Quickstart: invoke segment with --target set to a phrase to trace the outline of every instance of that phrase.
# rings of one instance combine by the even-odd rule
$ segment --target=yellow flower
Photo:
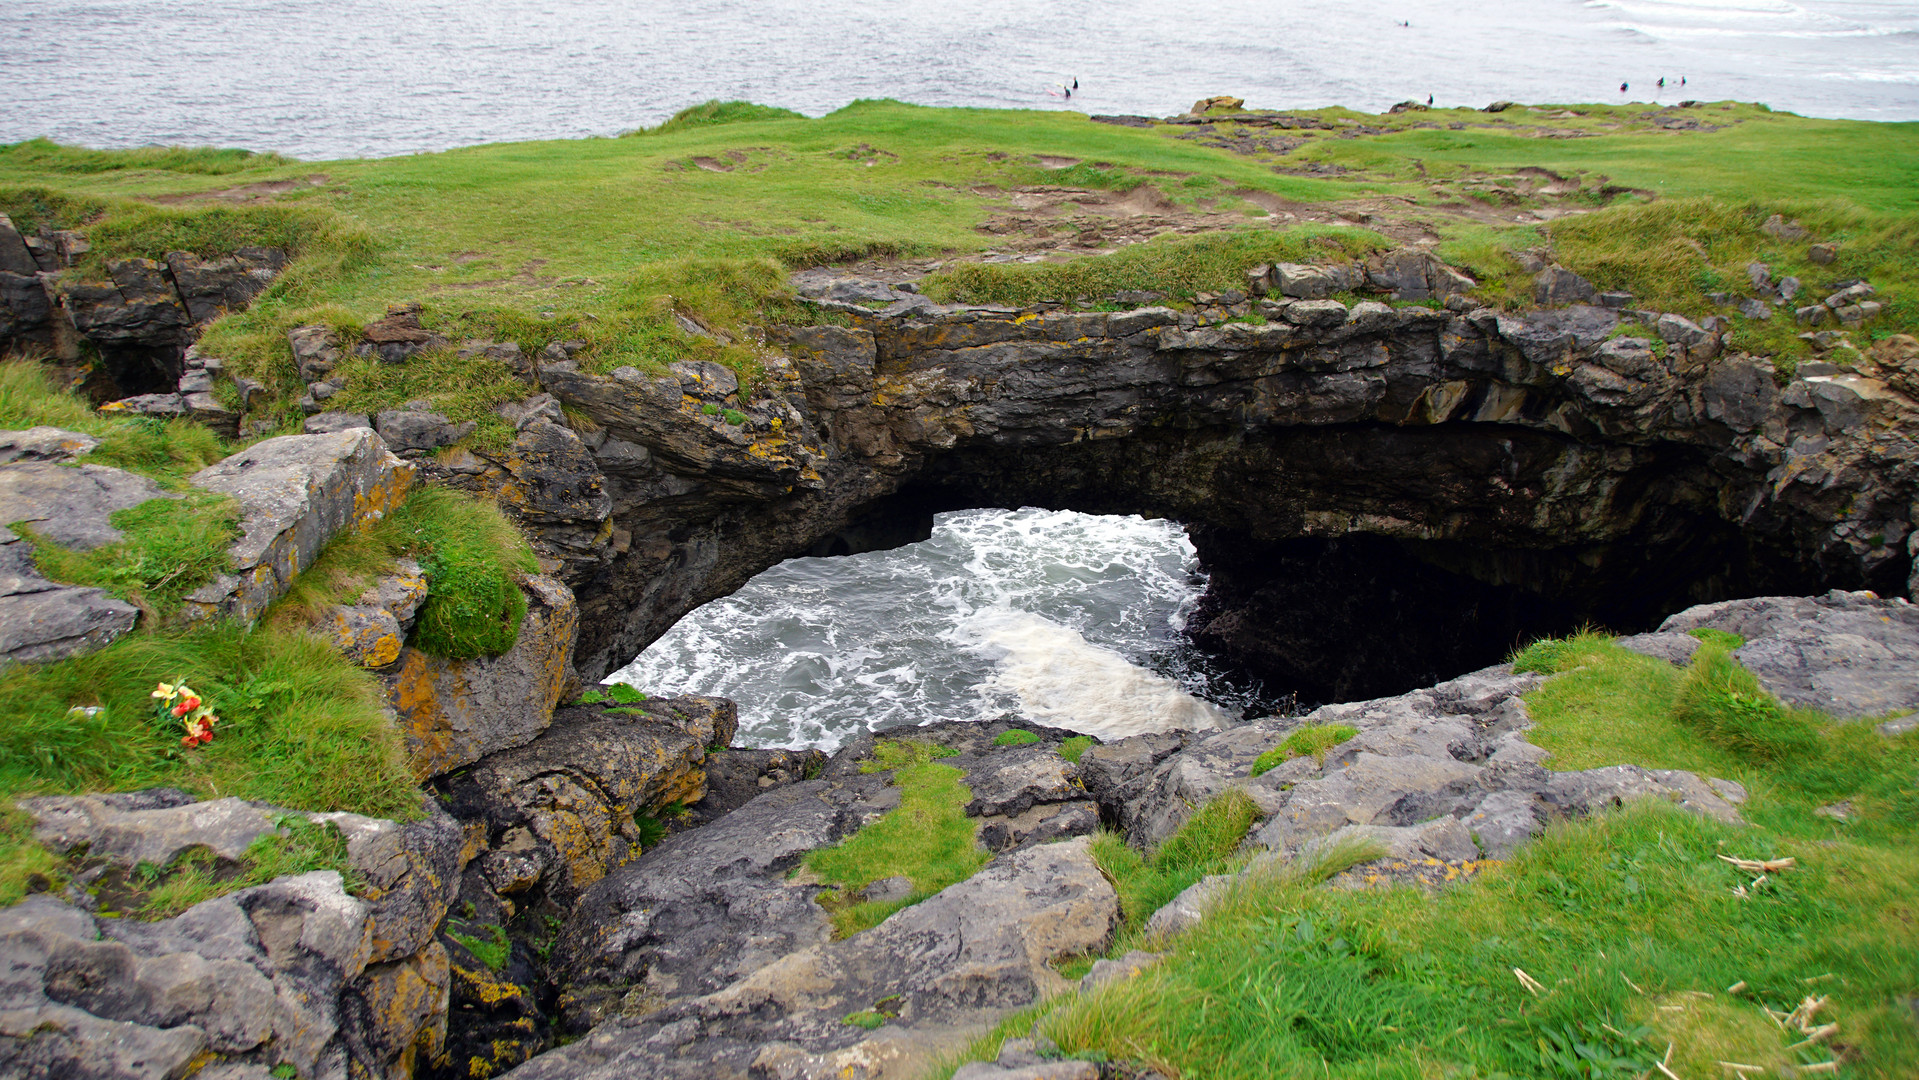
[[[178,691],[176,686],[164,683],[159,683],[155,691],[152,692],[150,696],[157,699],[170,700],[176,695]]]

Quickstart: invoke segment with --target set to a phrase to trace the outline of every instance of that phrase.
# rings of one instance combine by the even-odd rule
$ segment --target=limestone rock
[[[1535,301],[1543,306],[1562,306],[1572,304],[1595,304],[1599,302],[1598,291],[1588,280],[1565,268],[1554,265],[1541,270],[1534,278]]]
[[[812,898],[816,889],[790,884],[785,875],[806,852],[836,843],[898,804],[898,794],[881,775],[853,775],[839,781],[811,780],[773,789],[712,824],[673,836],[590,887],[575,906],[555,952],[555,968],[569,989],[568,1024],[582,1027],[609,1016],[628,986],[644,985],[654,997],[669,999],[707,994],[791,953],[828,940],[830,929],[826,916]]]
[[[0,465],[22,462],[53,462],[66,463],[86,454],[98,446],[99,440],[90,435],[49,426],[37,426],[22,430],[0,431]]]
[[[350,661],[360,667],[374,669],[386,667],[398,659],[404,644],[405,631],[391,613],[377,606],[335,605],[326,615],[320,629],[330,642]]]
[[[255,618],[311,564],[330,539],[344,528],[378,517],[399,504],[412,482],[413,471],[388,452],[374,432],[360,428],[322,435],[284,436],[260,442],[191,476],[196,487],[233,496],[240,504],[242,537],[230,549],[234,570],[186,597],[197,617]]]
[[[133,793],[44,797],[22,800],[19,805],[35,817],[34,839],[59,853],[84,848],[89,856],[105,858],[127,867],[147,863],[165,867],[190,849],[204,849],[225,860],[238,861],[252,841],[276,829],[274,808],[230,797],[202,803],[172,788]]]
[[[0,526],[23,523],[42,539],[78,551],[87,551],[123,540],[123,535],[108,520],[113,513],[158,498],[173,498],[150,479],[115,468],[86,464],[70,467],[46,461],[0,465]]]
[[[1101,959],[1095,961],[1092,967],[1080,982],[1079,987],[1082,992],[1088,992],[1106,984],[1132,978],[1153,966],[1163,959],[1162,955],[1142,950],[1130,950],[1118,960]]]
[[[628,706],[577,706],[557,711],[553,725],[525,746],[492,753],[444,784],[451,808],[463,820],[484,822],[496,843],[518,829],[542,850],[537,856],[548,896],[563,906],[640,852],[634,815],[654,812],[670,804],[692,804],[704,797],[706,747],[730,742],[738,723],[734,704],[719,698],[648,699]]]
[[[325,412],[306,417],[303,423],[304,434],[331,434],[358,428],[372,428],[373,424],[366,414],[343,412]]]
[[[1705,626],[1742,635],[1747,642],[1733,654],[1769,691],[1790,704],[1823,710],[1839,718],[1880,715],[1894,710],[1919,708],[1919,609],[1902,599],[1882,600],[1870,594],[1834,591],[1818,598],[1766,597],[1697,606],[1674,615],[1661,626],[1661,633],[1680,633]]]
[[[315,324],[297,327],[288,331],[287,335],[295,364],[302,382],[310,382],[325,378],[342,358],[337,335],[329,326]]]
[[[134,627],[139,611],[99,589],[60,584],[44,578],[34,561],[30,544],[9,531],[0,532],[0,661],[46,662],[97,650]],[[64,466],[51,461],[21,461],[0,466],[0,526],[21,522],[49,541],[77,550],[89,550],[119,541],[123,536],[110,522],[111,513],[168,495],[149,479],[103,466]],[[57,437],[35,436],[23,445],[54,453],[64,441]]]
[[[529,606],[515,646],[498,656],[459,661],[430,656],[408,646],[383,679],[407,744],[411,768],[421,780],[472,763],[490,753],[526,744],[545,729],[572,675],[570,660],[578,628],[578,608],[571,591],[554,579],[536,576],[524,581]]]
[[[137,258],[116,261],[107,265],[112,285],[74,283],[64,286],[66,302],[77,330],[91,340],[112,344],[165,345],[184,346],[192,320],[180,302],[162,264],[151,259]]]
[[[0,667],[9,662],[45,662],[96,651],[133,628],[140,611],[99,589],[58,584],[41,577],[31,558],[30,545],[8,534],[0,537]]]
[[[375,417],[374,426],[387,445],[396,452],[419,452],[450,445],[471,434],[478,425],[472,421],[456,424],[440,413],[410,408],[382,411]]]
[[[191,319],[197,326],[208,323],[228,312],[243,310],[270,285],[287,262],[285,252],[278,249],[243,246],[227,257],[204,260],[191,253],[178,251],[166,253],[166,266]]]
[[[613,500],[605,489],[605,475],[597,458],[571,429],[543,418],[530,418],[501,464],[508,477],[498,490],[501,507],[529,526],[541,553],[564,560],[593,560],[598,557],[611,533],[606,523],[613,510]]]
[[[153,923],[92,917],[48,896],[34,896],[0,913],[0,951],[9,974],[0,988],[8,1021],[0,1031],[0,1059],[27,1075],[180,1076],[203,1054],[248,1054],[290,1064],[306,1076],[343,1075],[349,1062],[381,1076],[391,1064],[341,1036],[343,992],[368,966],[367,906],[342,891],[339,874],[325,871],[289,877],[200,904],[178,917]]]
[[[582,1080],[622,1076],[697,1077],[747,1074],[827,1078],[842,1069],[876,1070],[910,1046],[923,1049],[941,1033],[1026,1004],[1068,985],[1049,966],[1054,959],[1103,947],[1118,920],[1118,899],[1091,859],[1086,838],[1033,847],[995,861],[974,876],[846,941],[820,943],[759,967],[718,992],[674,1003],[645,1016],[611,1018],[578,1041],[541,1055],[511,1074],[520,1080]],[[847,1013],[871,1009],[881,1003],[890,1019],[871,1035],[842,1021]],[[755,804],[800,790],[801,785],[758,800]]]

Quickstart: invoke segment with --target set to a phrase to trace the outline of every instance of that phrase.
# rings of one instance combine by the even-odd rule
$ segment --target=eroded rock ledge
[[[591,677],[621,664],[694,606],[727,593],[780,558],[882,547],[921,537],[935,509],[1025,504],[1166,516],[1187,522],[1219,588],[1194,628],[1207,642],[1274,681],[1327,701],[1398,690],[1493,660],[1519,634],[1563,630],[1585,619],[1637,630],[1690,603],[1762,592],[1806,592],[1833,586],[1909,590],[1914,495],[1919,493],[1919,406],[1883,381],[1847,374],[1810,375],[1779,385],[1767,361],[1723,353],[1719,335],[1676,316],[1581,305],[1512,315],[1453,297],[1444,308],[1298,299],[1258,301],[1265,323],[1207,324],[1167,308],[1065,314],[941,308],[922,297],[887,316],[845,303],[851,325],[771,328],[765,381],[749,399],[725,369],[690,362],[654,376],[630,368],[594,375],[560,349],[527,361],[527,378],[593,423],[577,432],[543,408],[528,407],[518,445],[498,463],[455,456],[437,478],[506,493],[582,600],[578,669]],[[1443,627],[1396,647],[1366,624],[1402,592],[1447,598],[1421,621]],[[1316,567],[1371,590],[1353,603],[1313,583]],[[1615,336],[1627,316],[1655,328],[1655,337]]]

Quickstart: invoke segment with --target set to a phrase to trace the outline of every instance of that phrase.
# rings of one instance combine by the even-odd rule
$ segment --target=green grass
[[[0,693],[9,703],[9,723],[0,729],[0,801],[27,795],[133,790],[156,786],[175,786],[206,798],[231,795],[297,810],[348,810],[373,816],[408,818],[417,812],[418,793],[404,764],[398,736],[384,712],[384,696],[374,677],[350,665],[323,640],[302,634],[221,624],[193,629],[135,633],[92,655],[41,665],[15,665],[0,674]],[[155,718],[150,692],[156,684],[184,678],[204,694],[221,719],[213,742],[192,750],[181,748],[178,722]],[[20,895],[27,875],[49,871],[23,820],[11,817],[0,831],[0,903]],[[92,716],[74,709],[98,706]]]
[[[239,509],[231,497],[196,491],[178,498],[155,499],[111,513],[108,521],[125,535],[123,540],[81,553],[40,538],[29,523],[13,524],[14,531],[33,542],[36,567],[50,580],[98,587],[138,607],[150,617],[164,618],[176,612],[183,597],[232,567],[228,549],[239,534]]]
[[[992,741],[992,745],[999,747],[1008,747],[1034,744],[1042,741],[1038,734],[1020,729],[1009,729],[995,737]]]
[[[1840,1060],[1840,1077],[1903,1078],[1919,1055],[1919,1032],[1906,1003],[1919,972],[1919,788],[1919,735],[1887,740],[1865,723],[1833,723],[1790,709],[1766,714],[1761,733],[1787,714],[1817,725],[1818,749],[1778,753],[1743,720],[1700,722],[1688,688],[1753,692],[1726,656],[1737,640],[1710,633],[1687,670],[1621,649],[1604,635],[1585,633],[1530,645],[1515,656],[1516,666],[1555,675],[1528,695],[1533,741],[1554,751],[1549,766],[1572,770],[1627,762],[1739,779],[1750,791],[1745,827],[1723,825],[1657,801],[1549,827],[1544,835],[1474,880],[1431,895],[1413,889],[1329,890],[1315,883],[1362,853],[1250,879],[1227,893],[1200,926],[1171,942],[1171,958],[1138,978],[1032,1010],[973,1047],[970,1058],[991,1057],[1000,1039],[1035,1022],[1066,1051],[1145,1061],[1168,1075],[1219,1077],[1640,1076],[1672,1046],[1671,1068],[1680,1076],[1724,1075],[1723,1060],[1774,1070]],[[1107,836],[1095,848],[1120,890],[1129,925],[1172,894],[1170,883],[1134,901],[1149,860]],[[1832,1041],[1793,1048],[1802,1033],[1781,1031],[1761,1006],[1788,1012],[1810,993],[1830,996],[1818,1020],[1841,1025]],[[1719,857],[1792,858],[1799,864],[1757,886]],[[1852,801],[1854,819],[1841,824],[1812,812],[1839,797]],[[1513,969],[1538,982],[1538,993],[1525,989]]]
[[[585,704],[596,704],[610,702],[616,704],[631,704],[645,700],[647,695],[627,683],[616,682],[604,685],[604,689],[592,688],[581,694],[578,701]]]
[[[502,927],[490,923],[468,928],[479,930],[480,934],[470,934],[449,928],[446,934],[460,944],[480,962],[496,973],[504,969],[511,954],[511,943]]]
[[[278,821],[280,831],[264,834],[252,842],[243,853],[236,874],[218,875],[211,854],[202,849],[186,854],[165,869],[142,864],[135,876],[151,884],[144,906],[137,912],[141,918],[155,920],[175,917],[198,903],[286,876],[330,869],[341,874],[345,888],[356,895],[365,883],[351,864],[344,835],[333,824],[315,824],[297,816],[283,815]]]
[[[756,121],[806,119],[800,113],[782,108],[759,105],[743,101],[721,101],[714,99],[680,110],[666,121],[653,128],[631,132],[627,135],[663,135],[703,126]]]
[[[1090,736],[1081,735],[1071,737],[1063,741],[1058,749],[1060,756],[1069,762],[1077,764],[1084,752],[1094,746],[1094,739]]]
[[[89,174],[130,170],[169,172],[199,175],[222,175],[267,166],[292,164],[291,160],[276,154],[262,154],[242,149],[223,148],[147,147],[130,150],[106,151],[59,145],[42,137],[0,148],[0,160],[9,166],[59,173]]]
[[[101,444],[85,457],[86,463],[112,466],[150,476],[173,490],[183,489],[185,477],[230,454],[238,445],[229,445],[204,426],[187,420],[163,421],[151,418],[111,418],[94,412],[83,399],[53,384],[51,370],[36,359],[0,358],[0,430],[15,430],[48,425],[99,438]]]
[[[460,659],[500,654],[515,644],[526,606],[518,575],[536,572],[539,567],[523,534],[491,503],[451,488],[424,486],[414,488],[399,507],[375,523],[338,535],[267,613],[265,624],[290,631],[315,626],[335,604],[351,604],[382,575],[392,572],[395,558],[411,557],[420,562],[429,591],[417,614],[409,644],[431,655]]]
[[[1174,834],[1146,855],[1132,849],[1116,834],[1102,832],[1094,839],[1093,854],[1103,873],[1115,884],[1128,930],[1137,932],[1152,913],[1206,875],[1231,872],[1245,864],[1237,850],[1258,815],[1258,808],[1246,794],[1232,788],[1199,810]]]
[[[1190,300],[1195,292],[1245,288],[1245,271],[1258,263],[1348,260],[1393,246],[1376,232],[1356,228],[1311,226],[1282,232],[1249,228],[1207,235],[1158,240],[1125,248],[1112,255],[1060,263],[1002,264],[958,263],[927,278],[922,287],[926,294],[942,301],[1023,306],[1042,301],[1064,302],[1084,297],[1095,300],[1121,290],[1155,290],[1178,300]]]
[[[1235,286],[1253,262],[1351,253],[1383,242],[1367,229],[1290,228],[1255,203],[1391,202],[1438,233],[1442,250],[1486,278],[1490,298],[1515,300],[1531,291],[1509,253],[1548,244],[1566,266],[1685,315],[1709,313],[1693,284],[1760,256],[1816,285],[1844,276],[1870,276],[1894,304],[1872,333],[1919,324],[1912,241],[1919,184],[1913,125],[1811,120],[1744,105],[1683,111],[1721,131],[1667,132],[1644,106],[1580,106],[1572,119],[1525,107],[1494,115],[1456,109],[1384,117],[1326,108],[1306,115],[1378,130],[1294,131],[1306,143],[1286,157],[1240,155],[1181,138],[1190,128],[1126,129],[1059,112],[926,108],[863,100],[818,120],[743,102],[704,102],[636,138],[506,144],[387,159],[309,163],[221,150],[90,151],[33,141],[0,148],[0,209],[29,231],[43,224],[84,229],[95,244],[83,273],[111,258],[269,242],[298,252],[296,264],[250,309],[217,322],[202,347],[293,400],[300,392],[283,336],[288,327],[321,320],[352,333],[397,301],[421,300],[426,323],[446,333],[516,341],[531,353],[554,340],[585,340],[584,366],[601,372],[628,363],[647,371],[678,358],[716,359],[754,377],[758,348],[685,334],[671,313],[697,314],[722,327],[769,323],[807,312],[783,291],[785,269],[870,257],[962,257],[1005,243],[978,226],[1011,210],[1010,188],[1071,186],[1112,193],[1150,185],[1182,212],[1207,211],[1242,227],[1184,240],[1159,239],[1115,254],[1020,266],[953,263],[927,283],[938,296],[1020,303],[1147,287],[1174,295]],[[457,387],[430,378],[460,368],[447,358],[418,358],[394,372],[355,367],[344,401],[370,410],[424,395],[455,419],[480,421],[479,446],[503,439],[487,410],[513,387],[468,364]],[[1488,184],[1522,166],[1552,169],[1581,187],[1553,205],[1597,212],[1543,223],[1512,223],[1501,196],[1491,217],[1447,209],[1487,201]],[[1842,247],[1838,265],[1812,271],[1801,245],[1779,244],[1755,229],[1768,213],[1783,212]],[[1803,348],[1782,320],[1749,325],[1735,318],[1735,340],[1793,353]],[[288,189],[237,207],[213,196],[235,186],[276,184]],[[1041,154],[1077,160],[1065,169],[1042,168]],[[1299,176],[1305,166],[1338,166],[1338,175]],[[1517,210],[1546,205],[1541,197],[1511,197]]]
[[[954,754],[945,748],[900,740],[882,740],[877,744],[871,772],[894,770],[893,783],[902,790],[900,805],[838,845],[813,851],[805,857],[805,867],[832,889],[819,898],[831,915],[836,937],[845,938],[877,924],[893,913],[973,875],[990,857],[975,845],[976,824],[963,815],[971,796],[960,769],[937,763],[936,758]],[[905,899],[889,901],[858,901],[855,894],[871,882],[902,875],[912,879],[913,889]]]
[[[1335,747],[1357,736],[1357,729],[1344,724],[1317,724],[1303,726],[1289,733],[1280,745],[1259,755],[1251,766],[1250,775],[1256,778],[1290,758],[1310,755],[1323,768],[1326,754]]]
[[[1822,732],[1832,721],[1813,712],[1785,707],[1760,685],[1756,677],[1732,658],[1732,650],[1722,641],[1706,640],[1695,652],[1671,710],[1676,721],[1695,730],[1705,741],[1758,764],[1805,763],[1823,756]]]

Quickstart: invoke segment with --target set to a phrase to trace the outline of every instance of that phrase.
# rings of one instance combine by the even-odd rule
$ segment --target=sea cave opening
[[[858,732],[891,730],[945,720],[1021,719],[1110,738],[1156,730],[1216,726],[1325,703],[1397,694],[1500,662],[1528,641],[1589,626],[1622,633],[1644,631],[1691,604],[1765,592],[1801,594],[1828,586],[1812,567],[1776,556],[1729,526],[1701,519],[1589,548],[1528,550],[1408,540],[1365,533],[1271,538],[1213,524],[1055,506],[981,507],[961,493],[923,484],[877,502],[800,556],[774,565],[733,593],[695,609],[608,679],[669,692],[711,694],[738,701],[744,745],[835,747]]]

